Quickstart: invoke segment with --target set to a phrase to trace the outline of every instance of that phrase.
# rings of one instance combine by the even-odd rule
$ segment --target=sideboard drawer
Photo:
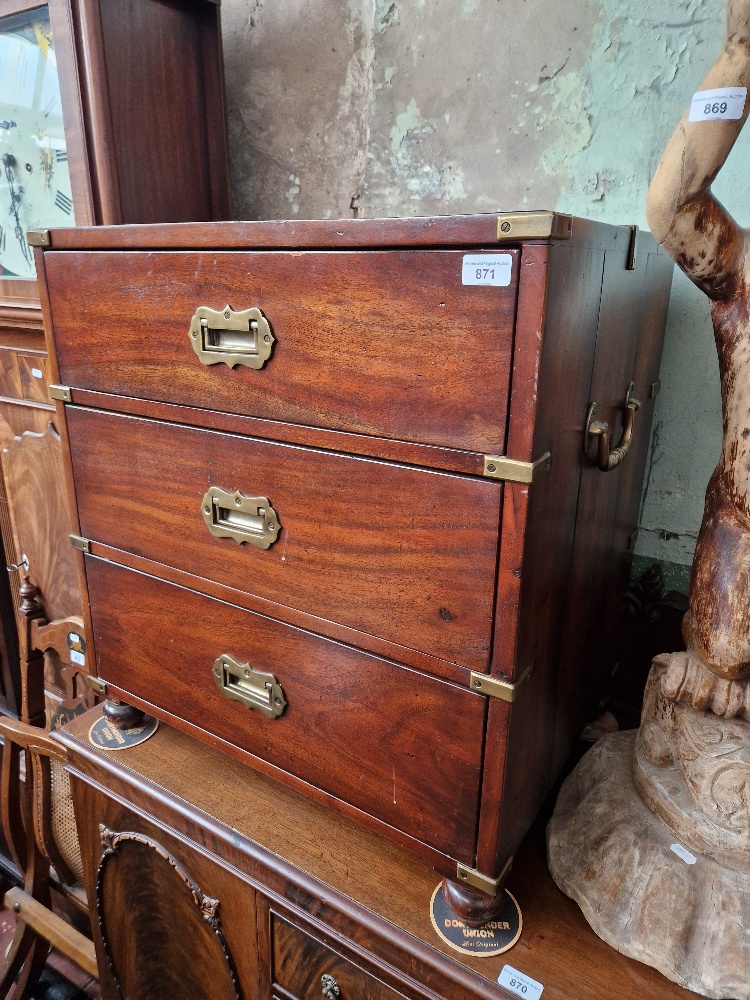
[[[86,537],[279,604],[279,618],[286,606],[473,669],[486,670],[489,655],[502,485],[490,480],[437,472],[71,406],[67,414],[81,530]],[[234,498],[238,489],[246,497],[264,498],[277,538],[268,548],[213,535],[206,519],[234,519]],[[212,488],[221,488],[224,507],[207,496]]]
[[[278,769],[468,864],[473,856],[479,800],[485,705],[483,696],[360,651],[100,559],[87,557],[87,578],[95,643],[98,674],[104,681],[185,722],[267,762],[276,773]],[[226,695],[239,693],[257,699],[269,680],[251,672],[271,674],[281,689],[269,689],[268,708],[279,697],[283,711],[274,719]],[[223,657],[231,657],[239,674],[213,675]],[[252,680],[242,680],[242,667],[250,670]]]
[[[328,996],[337,996],[330,985],[329,979],[333,980],[338,988],[340,1000],[406,1000],[403,994],[392,989],[379,980],[298,928],[272,913],[271,920],[273,976],[274,984],[285,990],[297,1000],[320,1000],[324,997],[323,988],[327,984],[332,991]]]
[[[463,285],[461,250],[333,251],[321,252],[49,252],[45,256],[61,379],[65,385],[294,423],[501,455],[504,449],[519,260],[518,250],[503,251],[511,263],[508,287]],[[260,369],[199,361],[190,336],[191,318],[201,306],[221,313],[227,305],[238,311],[259,308],[270,326],[271,354]]]

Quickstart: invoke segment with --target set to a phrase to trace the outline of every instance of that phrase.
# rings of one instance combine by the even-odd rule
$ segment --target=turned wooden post
[[[103,711],[110,724],[117,729],[124,730],[134,728],[143,724],[144,713],[140,710],[118,699],[108,698],[103,702]]]
[[[21,721],[40,727],[45,727],[44,666],[44,653],[35,647],[31,637],[32,623],[38,620],[44,620],[44,611],[38,600],[39,590],[30,580],[28,574],[24,574],[19,593],[21,600],[19,609],[25,620],[25,626],[21,633],[20,651],[22,667],[22,690]]]

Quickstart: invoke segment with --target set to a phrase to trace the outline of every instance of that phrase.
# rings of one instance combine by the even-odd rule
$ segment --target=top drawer
[[[463,251],[404,251],[218,252],[46,252],[45,264],[61,383],[68,386],[388,438],[487,453],[504,452],[519,253],[503,251],[511,261],[509,286],[479,286],[462,284]],[[222,312],[227,305],[237,311],[260,309],[274,338],[271,355],[262,368],[201,363],[190,337],[191,320],[201,306]],[[242,347],[243,335],[230,335],[223,340]]]

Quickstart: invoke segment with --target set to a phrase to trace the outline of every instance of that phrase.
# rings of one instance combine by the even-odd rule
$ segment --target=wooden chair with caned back
[[[4,905],[16,911],[17,927],[11,946],[0,967],[0,996],[21,1000],[29,996],[41,973],[52,944],[93,976],[97,975],[94,949],[91,940],[52,910],[52,891],[58,892],[70,903],[68,910],[79,914],[82,926],[89,926],[89,914],[69,780],[65,767],[66,751],[41,728],[9,719],[1,719],[0,732],[4,742],[0,783],[3,831],[16,865],[23,874],[23,888],[14,887],[5,894]],[[76,681],[82,682],[80,670],[86,654],[82,620],[76,616],[49,623],[44,619],[37,590],[26,576],[21,587],[21,609],[26,626],[20,637],[23,679],[30,677],[29,664],[38,662],[49,649],[55,653],[69,682],[72,711],[77,706]],[[93,691],[86,698],[92,702]]]
[[[64,769],[65,751],[44,732],[45,715],[52,729],[94,704],[94,693],[85,685],[85,643],[75,562],[69,543],[67,518],[63,495],[64,472],[59,438],[51,424],[44,435],[25,433],[3,452],[3,477],[14,486],[8,493],[14,545],[19,567],[27,570],[17,591],[19,601],[17,613],[21,685],[21,721],[0,719],[0,735],[4,740],[1,779],[3,831],[14,862],[23,875],[23,885],[6,892],[5,904],[17,912],[17,929],[9,951],[0,964],[0,995],[20,1000],[29,995],[42,971],[51,943],[95,976],[97,970],[91,941],[50,909],[53,891],[62,895],[69,913],[88,929],[89,918],[68,775]],[[48,496],[50,481],[56,484],[56,497]],[[40,581],[41,588],[29,580],[29,570]]]

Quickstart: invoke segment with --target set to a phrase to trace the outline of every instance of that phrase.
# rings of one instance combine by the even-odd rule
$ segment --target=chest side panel
[[[44,255],[61,380],[69,386],[389,438],[498,454],[504,449],[519,252],[509,251],[508,287],[464,286],[462,251],[395,251],[259,252],[49,252]],[[261,369],[223,363],[201,364],[188,331],[199,307],[222,311],[228,305],[234,310],[259,309],[269,325],[271,354]],[[233,337],[208,332],[219,352]]]

